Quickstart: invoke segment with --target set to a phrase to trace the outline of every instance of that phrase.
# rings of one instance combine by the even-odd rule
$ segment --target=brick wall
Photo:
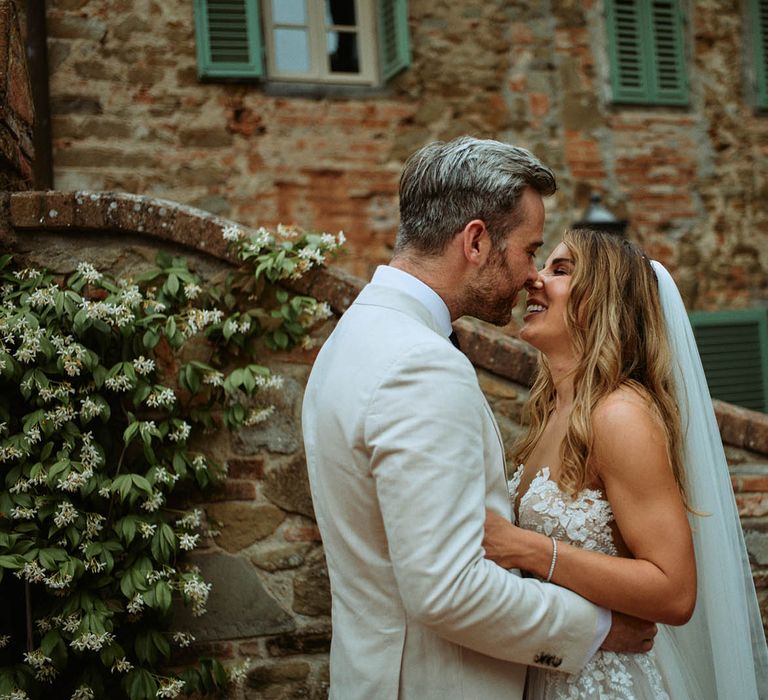
[[[309,494],[299,423],[303,390],[316,350],[271,354],[264,362],[287,379],[277,415],[266,425],[240,431],[237,435],[212,436],[207,446],[215,460],[229,464],[229,479],[209,497],[206,511],[220,532],[192,556],[214,585],[206,616],[197,621],[180,611],[180,624],[196,633],[198,641],[185,658],[214,653],[226,661],[252,660],[243,698],[323,698],[327,695],[330,624],[330,595],[322,548]],[[226,250],[220,233],[230,221],[171,202],[124,194],[73,192],[31,192],[11,195],[6,235],[0,242],[27,262],[68,274],[83,258],[112,273],[134,275],[152,263],[159,247],[190,256],[193,267],[205,277],[226,266]],[[715,409],[729,462],[764,619],[768,618],[768,416],[715,401]],[[537,365],[533,351],[521,342],[479,322],[463,319],[456,324],[462,346],[477,368],[479,382],[496,415],[505,443],[509,446],[522,429],[521,412]],[[297,290],[329,302],[337,317],[349,306],[364,282],[338,269],[318,270],[297,283]],[[315,336],[320,343],[335,326],[335,316]]]
[[[21,8],[23,3],[19,0],[0,0],[0,190],[19,190],[31,188],[33,179],[32,166],[33,151],[32,132],[34,117],[30,84],[27,72],[24,42],[24,18]]]
[[[686,2],[690,107],[620,107],[609,103],[603,2],[522,3],[503,0],[410,0],[413,65],[378,93],[347,97],[293,97],[269,95],[261,85],[199,83],[196,75],[192,4],[184,0],[48,0],[48,15],[54,145],[55,185],[60,189],[126,190],[192,204],[251,225],[291,223],[324,230],[348,232],[350,254],[339,264],[366,279],[375,264],[388,259],[397,223],[397,180],[405,156],[427,141],[467,133],[504,139],[529,147],[557,170],[561,190],[548,204],[547,242],[551,247],[565,226],[579,218],[593,188],[604,193],[606,205],[631,223],[630,234],[675,272],[689,307],[703,309],[760,306],[768,303],[768,211],[762,204],[768,195],[768,116],[753,112],[746,75],[749,70],[741,3],[713,0]]]

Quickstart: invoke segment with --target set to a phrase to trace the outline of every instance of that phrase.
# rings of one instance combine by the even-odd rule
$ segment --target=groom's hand
[[[610,630],[600,649],[607,651],[629,653],[636,653],[647,652],[651,650],[658,630],[655,623],[644,620],[617,612],[612,610],[612,622]]]

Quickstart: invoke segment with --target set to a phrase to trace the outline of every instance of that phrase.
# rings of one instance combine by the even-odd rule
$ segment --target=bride
[[[485,540],[486,556],[507,568],[517,568],[571,589],[603,607],[660,623],[654,650],[645,655],[598,652],[579,674],[569,675],[539,668],[528,670],[527,699],[594,698],[637,700],[749,700],[768,697],[768,653],[722,446],[689,322],[673,280],[662,266],[648,260],[634,244],[607,233],[577,230],[568,232],[528,290],[527,314],[520,336],[542,352],[540,371],[531,393],[529,431],[516,446],[518,468],[509,483],[517,527],[489,512]]]

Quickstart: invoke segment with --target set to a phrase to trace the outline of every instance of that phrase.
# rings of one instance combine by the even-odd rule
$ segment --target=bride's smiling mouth
[[[535,314],[543,312],[547,310],[547,306],[536,300],[530,300],[527,301],[526,305],[525,316],[524,318],[529,316]]]

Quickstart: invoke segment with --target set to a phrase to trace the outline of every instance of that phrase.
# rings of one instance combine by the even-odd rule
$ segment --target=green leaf
[[[142,491],[143,491],[148,495],[152,495],[152,487],[148,480],[144,477],[137,474],[131,474],[130,477],[134,485]]]
[[[125,430],[123,434],[123,438],[124,444],[128,445],[133,439],[136,435],[139,430],[140,426],[140,422],[131,422]]]
[[[127,674],[123,681],[123,685],[130,699],[131,700],[154,700],[158,690],[158,686],[153,676],[149,671],[140,668],[134,669]],[[154,665],[154,659],[150,662]],[[149,659],[140,659],[144,661]]]
[[[179,280],[176,274],[169,274],[165,287],[171,295],[176,295],[179,290]]]
[[[172,592],[169,584],[165,581],[161,580],[156,583],[154,591],[155,595],[155,600],[158,607],[162,612],[166,612],[170,608],[172,600]]]
[[[172,555],[175,551],[176,543],[176,538],[172,528],[166,523],[162,523],[152,538],[151,545],[151,550],[154,557],[157,561],[167,562],[171,560]]]

